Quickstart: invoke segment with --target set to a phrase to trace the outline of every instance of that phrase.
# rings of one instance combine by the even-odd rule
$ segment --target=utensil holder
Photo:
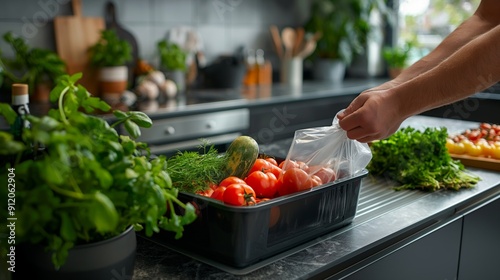
[[[282,61],[281,70],[281,82],[288,85],[293,86],[301,86],[303,79],[303,57],[294,57],[292,58],[287,58]]]

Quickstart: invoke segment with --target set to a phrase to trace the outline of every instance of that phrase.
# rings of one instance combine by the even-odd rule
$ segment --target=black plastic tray
[[[199,195],[186,193],[179,193],[179,199],[184,202],[192,202],[199,210],[198,218],[192,224],[185,226],[184,236],[176,241],[172,232],[162,231],[149,238],[153,241],[179,252],[202,261],[208,259],[210,264],[219,263],[237,269],[242,269],[274,256],[329,232],[351,223],[355,216],[362,179],[369,173],[364,170],[352,176],[305,191],[280,197],[252,206],[245,206],[241,207],[226,205],[219,201]]]

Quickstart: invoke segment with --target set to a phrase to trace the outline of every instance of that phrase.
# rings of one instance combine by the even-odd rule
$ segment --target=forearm
[[[390,94],[402,93],[394,98],[399,99],[400,108],[398,108],[402,113],[406,117],[413,115],[460,100],[470,95],[489,87],[500,80],[500,25],[478,37],[455,52],[446,59],[430,70],[394,88]]]

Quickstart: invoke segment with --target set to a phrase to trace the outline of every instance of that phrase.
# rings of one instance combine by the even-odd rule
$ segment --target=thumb
[[[351,102],[347,108],[346,108],[341,112],[337,115],[338,119],[341,120],[346,117],[353,113],[360,108],[361,108],[364,103],[365,103],[366,99],[364,95],[359,95]]]

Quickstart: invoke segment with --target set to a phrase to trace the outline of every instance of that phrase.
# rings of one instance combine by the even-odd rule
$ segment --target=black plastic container
[[[176,241],[172,233],[163,231],[150,237],[154,241],[181,252],[203,257],[236,268],[243,268],[282,252],[334,230],[350,224],[355,216],[362,179],[369,173],[364,170],[353,176],[340,179],[334,182],[322,185],[309,190],[280,197],[252,206],[234,206],[226,205],[219,201],[198,195],[185,193],[179,193],[179,199],[184,202],[192,202],[199,210],[198,217],[195,223],[185,226],[184,236]]]

